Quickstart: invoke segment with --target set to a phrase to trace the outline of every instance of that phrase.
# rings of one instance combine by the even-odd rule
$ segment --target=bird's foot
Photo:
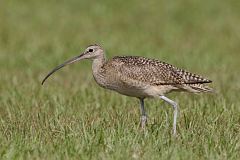
[[[141,123],[140,124],[142,129],[145,129],[145,127],[147,123],[147,116],[146,115],[142,115],[141,118]]]

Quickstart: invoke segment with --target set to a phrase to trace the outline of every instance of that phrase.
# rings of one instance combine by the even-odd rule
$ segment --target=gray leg
[[[146,123],[147,121],[147,117],[144,106],[144,99],[140,99],[140,103],[141,117],[141,128],[145,128]]]
[[[164,96],[161,96],[159,97],[168,103],[173,106],[174,112],[173,128],[173,134],[176,135],[176,125],[178,110],[178,104],[170,99]]]

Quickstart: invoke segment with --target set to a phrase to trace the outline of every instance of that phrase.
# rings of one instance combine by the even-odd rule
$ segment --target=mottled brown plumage
[[[208,92],[212,89],[203,84],[212,82],[211,81],[203,77],[175,67],[167,63],[163,62],[153,59],[149,59],[144,57],[132,56],[126,56],[120,57],[118,56],[105,62],[95,73],[95,78],[98,84],[100,84],[102,87],[117,91],[118,92],[125,95],[141,98],[152,97],[163,95],[174,90],[176,91],[201,92]],[[98,77],[106,77],[104,78],[98,81]]]
[[[42,82],[42,85],[48,77],[54,72],[68,64],[78,61],[82,59],[93,59],[92,68],[93,72],[93,76],[97,83],[102,87],[113,90],[127,96],[136,97],[140,99],[142,117],[141,118],[141,124],[144,128],[147,119],[144,107],[144,99],[148,97],[158,97],[162,99],[173,106],[174,110],[173,133],[176,133],[177,103],[164,96],[171,91],[185,91],[197,93],[200,92],[208,92],[212,90],[212,89],[203,84],[213,82],[201,76],[196,74],[194,74],[164,62],[158,60],[145,58],[146,57],[132,56],[118,56],[113,58],[109,60],[106,60],[103,48],[98,45],[90,45],[82,54],[58,66],[54,69],[46,76]]]
[[[210,83],[212,81],[202,77],[202,76],[191,73],[182,69],[180,69],[169,64],[155,59],[149,59],[144,57],[134,56],[124,56],[120,57],[118,56],[110,60],[106,63],[106,66],[109,66],[114,67],[113,63],[117,64],[116,70],[122,75],[120,76],[126,77],[126,79],[136,80],[142,83],[144,83],[157,86],[160,85],[172,85],[180,87],[182,85],[190,85],[190,87],[193,83],[196,88],[196,84]],[[203,87],[202,85],[198,87]]]

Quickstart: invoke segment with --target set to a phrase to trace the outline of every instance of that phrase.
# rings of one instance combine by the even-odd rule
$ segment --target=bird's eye
[[[89,52],[93,52],[93,49],[89,49]]]

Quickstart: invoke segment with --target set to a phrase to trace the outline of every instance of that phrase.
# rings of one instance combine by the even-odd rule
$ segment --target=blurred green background
[[[240,148],[239,132],[240,114],[239,102],[240,92],[240,44],[240,2],[236,0],[208,0],[151,1],[122,1],[110,0],[100,1],[96,0],[88,1],[70,0],[66,1],[48,0],[0,0],[0,128],[0,156],[4,159],[60,159],[154,159],[158,158],[167,159],[235,159],[239,158]],[[215,94],[210,95],[170,94],[171,98],[179,101],[181,112],[178,121],[178,138],[172,140],[171,133],[172,110],[168,105],[157,100],[147,102],[150,121],[147,133],[142,133],[138,127],[139,118],[138,101],[133,98],[124,97],[112,92],[104,90],[97,86],[91,76],[91,62],[84,62],[67,67],[50,78],[43,88],[40,83],[43,78],[52,68],[70,58],[79,54],[89,45],[95,43],[100,44],[106,51],[108,58],[118,55],[138,55],[161,60],[203,75],[214,81],[212,87],[216,90]]]

